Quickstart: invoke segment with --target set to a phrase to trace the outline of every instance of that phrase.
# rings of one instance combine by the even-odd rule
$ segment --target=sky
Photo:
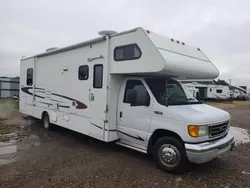
[[[122,31],[138,27],[140,26],[165,36],[183,41],[187,44],[199,47],[219,69],[220,73],[219,79],[232,80],[232,85],[247,85],[250,89],[250,1],[246,0],[180,0],[95,0],[88,1],[84,0],[0,0],[0,76],[19,76],[20,57],[43,52],[50,47],[61,47],[84,41],[98,36],[98,32],[102,30],[109,30]]]

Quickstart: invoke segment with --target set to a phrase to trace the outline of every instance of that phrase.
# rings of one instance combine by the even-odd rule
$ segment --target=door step
[[[142,153],[146,153],[148,152],[140,148],[138,148],[134,146],[129,145],[121,142],[116,142],[116,144],[124,147],[138,151]]]

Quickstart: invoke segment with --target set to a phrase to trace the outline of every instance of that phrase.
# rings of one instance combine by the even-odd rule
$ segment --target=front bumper
[[[202,163],[207,162],[233,149],[233,148],[235,144],[234,138],[233,136],[228,134],[227,136],[218,140],[214,141],[207,142],[198,144],[188,144],[186,143],[185,145],[187,156],[190,162],[195,163]]]

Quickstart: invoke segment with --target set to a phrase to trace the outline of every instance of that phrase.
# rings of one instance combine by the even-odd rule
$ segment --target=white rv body
[[[210,99],[225,100],[230,98],[230,90],[228,86],[220,85],[210,85],[209,90],[210,90],[209,97]]]
[[[40,54],[22,59],[20,71],[20,111],[39,119],[49,116],[49,122],[70,129],[106,142],[113,142],[146,153],[150,153],[153,147],[159,138],[170,134],[180,141],[186,151],[181,155],[186,155],[189,161],[200,163],[208,161],[232,148],[234,141],[232,136],[228,134],[228,124],[230,116],[227,112],[202,104],[188,102],[183,105],[166,105],[167,95],[166,90],[177,92],[189,100],[188,94],[184,94],[181,85],[173,78],[214,78],[218,76],[219,72],[209,59],[197,48],[191,47],[163,37],[141,28],[138,28],[124,32],[102,37],[67,47],[53,50]],[[213,126],[222,127],[220,134],[206,135],[195,138],[188,132],[188,125],[203,126],[213,134]],[[163,92],[158,94],[157,86],[161,81]],[[163,170],[171,171],[178,167],[167,167]],[[222,149],[218,149],[222,144],[227,146]],[[209,142],[215,139],[219,141]],[[207,142],[206,146],[202,143]]]

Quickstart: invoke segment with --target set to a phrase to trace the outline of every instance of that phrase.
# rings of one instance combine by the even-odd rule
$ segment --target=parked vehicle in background
[[[197,98],[197,97],[199,94],[199,89],[197,89],[194,85],[188,84],[182,84],[183,88],[185,92],[190,92],[191,93],[193,97]]]
[[[213,85],[209,84],[209,85],[197,83],[198,82],[195,82],[191,83],[186,83],[182,84],[186,87],[190,89],[188,90],[193,90],[193,93],[197,94],[195,96],[195,97],[203,100],[228,100],[230,97],[230,91],[228,86],[220,85]]]
[[[219,74],[218,70],[199,48],[189,46],[177,40],[169,39],[142,28],[138,28],[119,33],[113,32],[99,32],[102,36],[85,42],[63,48],[51,50],[34,56],[23,58],[21,62],[20,75],[20,112],[43,120],[44,128],[48,130],[55,124],[106,142],[112,142],[148,154],[152,154],[157,165],[164,171],[171,172],[183,170],[189,161],[195,163],[204,163],[232,149],[234,145],[234,137],[228,134],[230,117],[227,112],[205,104],[201,104],[191,93],[185,92],[181,84],[176,80],[180,77],[189,78],[216,78]]]
[[[0,77],[0,98],[12,98],[14,96],[18,96],[19,94],[19,77]]]
[[[236,86],[231,86],[231,90],[230,91],[232,99],[245,100],[247,99],[247,91],[244,89],[240,87]]]

